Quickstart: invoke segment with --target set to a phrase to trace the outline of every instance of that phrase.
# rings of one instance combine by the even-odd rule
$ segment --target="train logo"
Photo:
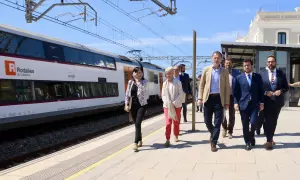
[[[11,76],[31,76],[29,75],[34,74],[34,70],[27,68],[23,68],[17,67],[15,61],[13,61],[5,60],[5,69],[6,75]]]
[[[14,61],[11,61],[5,60],[5,69],[6,75],[11,76],[16,76],[16,66]]]

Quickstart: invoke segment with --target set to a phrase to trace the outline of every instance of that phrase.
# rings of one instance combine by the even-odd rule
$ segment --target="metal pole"
[[[195,131],[195,109],[196,101],[195,103],[196,91],[195,93],[196,89],[196,32],[197,31],[193,30],[193,81],[192,98],[193,102],[192,103],[192,131]]]

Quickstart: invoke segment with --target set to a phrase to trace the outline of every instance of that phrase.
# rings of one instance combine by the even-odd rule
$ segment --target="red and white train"
[[[0,131],[23,126],[61,119],[68,117],[81,116],[95,112],[108,111],[112,111],[123,106],[124,102],[125,92],[130,75],[132,69],[137,66],[143,66],[145,77],[149,82],[150,101],[161,100],[160,96],[164,77],[164,70],[158,66],[148,63],[135,61],[124,57],[90,48],[79,44],[71,43],[31,33],[4,25],[0,25]]]

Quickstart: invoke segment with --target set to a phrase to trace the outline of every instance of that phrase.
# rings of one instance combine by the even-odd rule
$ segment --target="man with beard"
[[[244,140],[246,144],[245,150],[251,150],[251,146],[255,146],[255,141],[254,134],[256,127],[257,120],[259,111],[264,110],[264,90],[262,86],[262,79],[261,75],[253,72],[252,73],[253,61],[248,59],[243,62],[243,67],[245,72],[237,76],[235,83],[234,98],[234,106],[236,111],[240,110],[241,121],[242,119],[243,132]],[[251,126],[249,131],[249,122]]]
[[[232,139],[232,135],[235,122],[235,116],[234,103],[234,99],[232,91],[234,90],[235,80],[235,79],[240,73],[240,71],[236,69],[232,68],[232,61],[230,58],[226,58],[225,61],[224,65],[226,70],[228,70],[229,74],[229,82],[231,87],[230,92],[230,98],[229,115],[229,119],[226,118],[226,115],[224,115],[224,119],[222,124],[223,130],[222,136],[225,138],[228,130],[228,138],[231,139]]]
[[[264,112],[265,122],[264,126],[265,126],[267,142],[264,144],[266,149],[269,150],[273,149],[273,145],[275,145],[273,138],[277,124],[277,122],[281,109],[284,105],[284,93],[285,93],[289,90],[289,86],[287,81],[286,76],[280,69],[276,68],[276,60],[275,56],[270,55],[267,59],[267,65],[266,69],[262,70],[260,74],[261,74],[263,82],[264,94],[265,109]]]
[[[192,93],[190,83],[189,75],[185,73],[185,65],[183,64],[181,64],[179,69],[181,70],[180,73],[180,80],[182,84],[182,88],[185,94],[185,100],[182,104],[183,113],[184,121],[185,122],[187,122],[187,106],[186,106],[188,99],[188,95],[189,97]]]

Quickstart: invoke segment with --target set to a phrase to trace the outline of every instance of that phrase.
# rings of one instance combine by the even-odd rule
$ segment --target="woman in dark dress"
[[[135,133],[134,150],[137,151],[139,146],[140,148],[142,145],[142,141],[141,124],[143,119],[146,112],[147,101],[149,97],[147,86],[147,80],[144,79],[143,74],[143,70],[139,67],[135,67],[132,72],[131,79],[130,81],[129,79],[128,85],[125,96],[125,102],[128,106],[131,98],[132,98],[131,112],[132,118],[135,124],[135,128],[136,132]]]

